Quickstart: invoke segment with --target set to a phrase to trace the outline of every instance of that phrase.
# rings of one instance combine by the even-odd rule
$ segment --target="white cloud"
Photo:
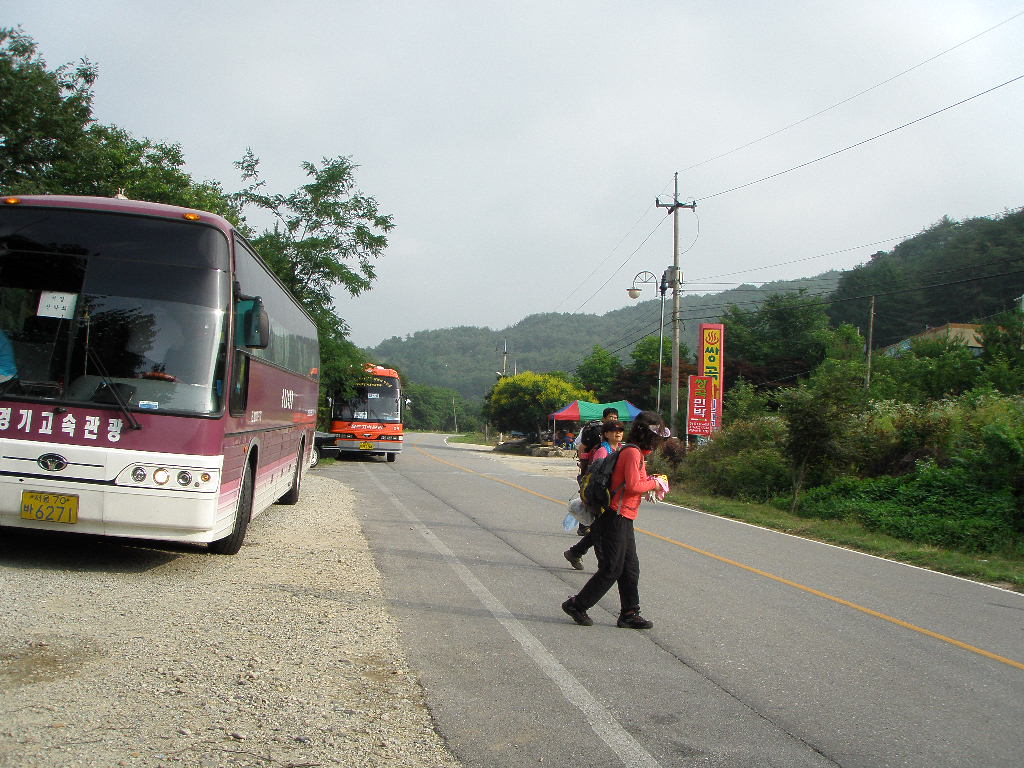
[[[205,3],[35,2],[8,0],[3,24],[23,24],[52,66],[86,56],[100,65],[95,115],[139,135],[182,143],[193,174],[238,187],[233,163],[251,145],[274,189],[288,191],[303,181],[299,162],[342,154],[355,158],[359,183],[398,223],[373,292],[338,301],[356,342],[370,346],[389,336],[460,324],[504,327],[533,312],[612,309],[626,304],[625,290],[638,270],[661,271],[671,260],[672,228],[653,207],[654,197],[671,191],[672,174],[804,118],[913,66],[1019,12],[1013,4],[996,0],[841,4],[537,2],[390,2]],[[913,234],[945,215],[968,218],[1020,206],[1021,143],[1012,140],[1024,118],[1024,80],[851,151],[730,194],[712,195],[853,145],[1023,73],[1021,17],[881,87],[779,135],[681,173],[681,196],[699,199],[700,237],[682,261],[690,279],[807,258],[889,236]],[[747,274],[757,280],[799,276],[858,263],[883,245]],[[682,242],[687,246],[696,235],[696,217],[684,213]]]

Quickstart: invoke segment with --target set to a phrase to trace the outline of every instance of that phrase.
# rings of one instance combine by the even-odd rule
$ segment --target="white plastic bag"
[[[578,495],[570,500],[568,506],[570,515],[580,524],[587,526],[591,525],[595,521],[595,516],[579,497]]]

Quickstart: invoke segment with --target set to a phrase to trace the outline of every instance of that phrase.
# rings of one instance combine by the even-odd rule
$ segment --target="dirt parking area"
[[[344,485],[309,472],[299,505],[270,507],[250,528],[245,545],[237,556],[210,555],[202,548],[1,529],[0,543],[0,766],[19,768],[81,766],[373,766],[457,766],[434,727],[416,675],[407,667],[383,596],[380,579]]]

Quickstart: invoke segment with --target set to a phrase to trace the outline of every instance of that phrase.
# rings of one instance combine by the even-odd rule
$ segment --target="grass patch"
[[[1024,552],[1010,552],[995,554],[974,555],[918,544],[882,534],[873,533],[855,521],[803,518],[764,504],[750,503],[719,497],[702,495],[684,491],[672,491],[667,501],[704,512],[803,537],[824,542],[937,571],[1024,592]]]
[[[494,446],[498,444],[496,435],[488,436],[481,432],[470,432],[465,434],[450,436],[448,439],[449,442]]]

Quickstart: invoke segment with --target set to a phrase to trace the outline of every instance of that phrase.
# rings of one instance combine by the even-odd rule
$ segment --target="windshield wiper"
[[[135,430],[143,429],[141,425],[136,419],[129,409],[118,388],[118,384],[112,381],[101,359],[91,346],[86,346],[86,352],[88,357],[92,362],[104,385],[127,420],[130,429]]]

